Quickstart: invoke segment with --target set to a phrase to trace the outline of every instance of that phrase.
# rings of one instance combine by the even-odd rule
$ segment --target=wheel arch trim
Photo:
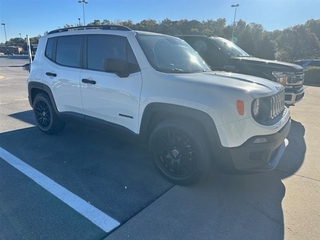
[[[165,103],[150,103],[145,109],[142,116],[140,126],[140,134],[143,140],[147,141],[152,130],[158,123],[165,119],[169,116],[173,117],[184,118],[198,122],[202,126],[208,140],[211,146],[221,146],[220,139],[217,130],[216,126],[212,118],[206,113],[197,109],[194,109],[189,107],[171,104]]]
[[[35,97],[37,92],[44,92],[48,95],[53,106],[54,110],[57,114],[59,113],[53,96],[51,89],[46,85],[42,83],[38,82],[29,82],[28,85],[28,97],[30,106],[32,107],[33,103]]]

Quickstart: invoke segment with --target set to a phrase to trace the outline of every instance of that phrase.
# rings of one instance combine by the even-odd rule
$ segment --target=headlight
[[[281,83],[282,85],[286,85],[287,81],[287,75],[285,73],[281,72],[272,72],[273,76],[276,78],[277,82]]]
[[[259,99],[254,99],[252,103],[252,112],[254,118],[255,116],[255,118],[259,115],[260,101]]]

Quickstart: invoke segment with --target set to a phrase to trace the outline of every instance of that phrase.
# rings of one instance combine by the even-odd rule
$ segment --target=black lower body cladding
[[[243,174],[267,171],[274,169],[278,165],[281,158],[288,142],[286,138],[289,132],[291,124],[291,120],[289,120],[283,128],[275,134],[263,136],[256,136],[249,139],[245,143],[238,147],[232,148],[221,148],[218,160],[218,164],[220,172],[224,173],[235,174]],[[256,143],[258,139],[263,139],[263,143]]]

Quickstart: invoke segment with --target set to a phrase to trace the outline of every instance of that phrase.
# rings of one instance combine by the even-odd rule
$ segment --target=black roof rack
[[[118,30],[129,31],[133,31],[129,28],[124,26],[118,25],[95,25],[93,26],[81,26],[75,27],[63,28],[50,31],[48,34],[58,33],[63,32],[73,31],[84,30],[90,30],[94,29],[101,30]]]

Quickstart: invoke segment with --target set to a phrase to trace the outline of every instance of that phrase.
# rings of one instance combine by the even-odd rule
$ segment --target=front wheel
[[[36,123],[40,130],[45,133],[49,134],[53,134],[57,133],[62,130],[65,126],[65,122],[59,119],[54,110],[51,102],[48,96],[44,93],[40,93],[35,96],[35,98],[33,102],[33,110]]]
[[[203,132],[196,128],[194,124],[181,122],[177,120],[161,122],[153,131],[150,136],[149,143],[149,148],[153,157],[155,165],[159,172],[170,181],[176,184],[183,185],[188,185],[197,182],[205,173],[209,166],[209,156],[210,156],[204,136]]]

